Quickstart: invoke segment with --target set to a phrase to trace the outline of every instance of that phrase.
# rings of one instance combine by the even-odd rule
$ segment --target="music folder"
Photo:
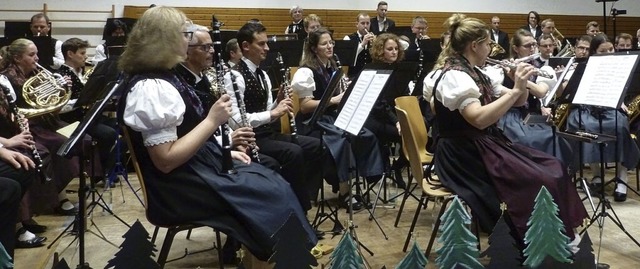
[[[339,87],[340,82],[344,74],[342,70],[343,69],[339,69],[333,73],[320,101],[309,120],[302,122],[308,126],[315,126],[316,123],[324,113],[331,97],[335,96],[336,91]]]
[[[340,113],[334,124],[337,127],[353,135],[358,135],[368,117],[371,110],[381,92],[387,83],[389,78],[393,72],[392,70],[382,70],[366,69],[361,72],[356,81],[352,83],[343,97]]]

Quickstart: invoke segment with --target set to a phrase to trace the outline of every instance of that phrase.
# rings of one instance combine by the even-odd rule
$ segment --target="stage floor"
[[[372,268],[394,268],[405,255],[401,250],[417,205],[415,200],[409,199],[397,228],[393,226],[400,204],[400,198],[394,203],[386,204],[376,208],[375,217],[388,237],[388,241],[374,221],[369,221],[369,213],[365,210],[354,214],[354,222],[357,226],[356,233],[362,244],[373,251],[373,257],[364,251],[364,257]],[[114,217],[97,207],[88,223],[92,224],[86,235],[85,261],[93,268],[103,268],[119,249],[118,247],[123,240],[122,236],[128,228]],[[640,248],[619,229],[614,223],[607,219],[604,224],[603,235],[601,241],[598,226],[594,225],[588,230],[592,241],[595,255],[600,251],[600,262],[607,263],[613,268],[636,268],[640,262]],[[32,249],[17,249],[15,255],[15,269],[51,268],[55,251],[68,262],[72,269],[78,265],[78,245],[73,235],[65,235],[49,249],[46,246]],[[134,195],[134,191],[127,186],[118,184],[112,191],[112,202],[113,212],[129,224],[132,224],[139,219],[151,235],[154,227],[146,220],[143,207]],[[629,191],[629,199],[623,203],[617,203],[609,196],[612,206],[628,232],[640,240],[640,198]],[[186,247],[191,251],[209,248],[214,240],[214,233],[209,228],[200,228],[193,231],[190,241],[186,239],[186,232],[177,235],[170,252],[169,259],[183,256]],[[210,251],[188,256],[184,259],[169,263],[164,268],[218,268],[217,252]],[[420,213],[416,230],[416,239],[422,251],[426,248],[439,205],[434,209],[432,202],[428,208]],[[37,216],[35,220],[48,227],[48,231],[43,235],[48,237],[48,244],[71,223],[74,217],[52,216]],[[319,243],[335,246],[341,237],[339,234],[332,239],[329,233]],[[434,260],[437,255],[434,250],[440,246],[436,243],[430,256],[427,268],[436,268]],[[130,174],[129,179],[134,189],[138,189],[139,184],[134,174]],[[156,245],[159,251],[166,229],[161,229]],[[339,211],[340,222],[345,224],[348,217],[344,209]],[[481,246],[483,250],[487,248],[487,234],[481,234]],[[635,172],[629,172],[629,181],[632,186],[636,185]],[[325,223],[320,227],[328,231],[334,226],[330,221]],[[318,260],[320,264],[327,264],[330,256],[326,255]],[[68,189],[76,189],[78,180],[73,180]],[[326,197],[330,199],[337,196],[327,190]],[[111,244],[95,235],[101,232]],[[396,189],[390,185],[389,193],[397,193]],[[585,201],[585,205],[590,215],[593,211]],[[315,207],[309,213],[311,219],[316,212]],[[70,194],[73,201],[77,201],[77,194]],[[608,177],[612,177],[612,171],[608,171]],[[413,192],[419,196],[420,190]],[[484,264],[488,260],[481,260]]]

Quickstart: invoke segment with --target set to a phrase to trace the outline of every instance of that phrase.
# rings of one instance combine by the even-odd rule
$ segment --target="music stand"
[[[555,69],[556,68],[559,66],[563,66],[567,67],[564,69],[568,69],[569,67],[568,63],[569,61],[572,57],[551,57],[550,59],[549,57],[548,65],[551,67]]]
[[[359,135],[370,112],[375,102],[378,98],[383,89],[389,82],[389,78],[394,71],[392,70],[386,70],[364,69],[353,83],[349,86],[342,99],[340,107],[340,112],[334,124],[334,125],[343,131],[345,137],[351,144],[354,138]],[[366,250],[373,256],[373,253],[358,241],[355,231],[353,221],[353,210],[349,210],[349,229],[352,233],[353,238]],[[376,224],[387,240],[388,238],[386,234],[369,208],[365,206],[370,216],[370,220],[374,220]],[[358,165],[357,158],[354,162],[355,166],[355,178],[358,179]],[[359,184],[356,184],[356,191],[360,191]],[[351,187],[351,178],[349,178],[349,184]],[[352,196],[351,191],[348,195]],[[349,197],[350,201],[353,198]]]
[[[334,96],[335,92],[339,87],[337,87],[344,74],[342,70],[343,69],[339,69],[333,73],[331,77],[330,81],[319,103],[309,119],[303,123],[308,126],[312,127],[315,126],[318,121],[322,116],[326,110],[330,99]]]
[[[638,63],[640,62],[640,55],[637,53],[622,52],[624,53],[594,55],[590,57],[579,85],[573,99],[573,103],[601,107],[618,109],[624,100],[625,95],[637,90],[629,87],[637,84]],[[596,208],[601,210],[596,210],[590,220],[590,222],[583,230],[584,233],[593,223],[597,223],[600,231],[600,237],[602,237],[604,221],[607,217],[633,241],[636,245],[640,246],[640,244],[624,227],[605,195],[604,188],[606,184],[602,182],[601,187],[600,200]],[[600,148],[600,161],[601,163],[600,172],[604,177],[604,149],[605,143],[613,141],[616,143],[615,149],[616,163],[618,163],[617,120],[617,114],[615,126],[616,133],[607,141],[600,141],[601,134],[592,134],[576,133],[577,135],[586,137],[592,140],[597,139],[594,143],[598,143]],[[602,129],[602,117],[599,117],[599,124]],[[606,211],[611,210],[612,215]]]
[[[351,40],[335,40],[335,45],[333,49],[335,55],[339,56],[342,65],[352,68],[354,65],[358,43],[357,41]]]
[[[18,38],[25,38],[31,36],[30,23],[30,21],[5,21],[4,35],[6,38],[14,40]]]
[[[37,54],[39,59],[38,62],[44,67],[51,71],[54,63],[53,58],[55,54],[54,49],[53,39],[49,36],[33,36],[28,38],[34,43],[38,50]]]
[[[84,243],[85,243],[84,232],[86,228],[85,217],[85,192],[87,191],[86,180],[86,174],[84,171],[85,155],[82,148],[83,139],[89,128],[93,125],[95,121],[101,113],[104,107],[108,102],[117,92],[122,90],[123,83],[124,79],[119,79],[103,97],[95,102],[82,121],[74,131],[67,141],[60,147],[57,153],[58,155],[67,158],[73,158],[77,152],[72,151],[77,147],[80,147],[80,175],[78,196],[79,200],[79,210],[75,219],[54,241],[60,238],[74,223],[77,224],[77,236],[79,244],[79,263],[77,268],[91,269],[88,262],[85,262]],[[126,225],[130,227],[129,225],[117,216],[107,207],[101,206],[110,213]]]
[[[282,82],[282,75],[280,72],[280,66],[277,58],[279,53],[282,56],[285,67],[291,67],[298,66],[302,55],[304,40],[292,40],[276,41],[268,40],[269,51],[265,60],[261,62],[260,69],[265,70],[270,80],[275,83],[272,85],[280,85]],[[273,97],[276,98],[275,94]]]
[[[407,91],[409,82],[413,79],[418,67],[418,63],[414,62],[402,62],[393,64],[379,63],[370,63],[364,66],[364,70],[390,70],[392,72],[377,99],[384,99],[389,104],[394,104],[397,97],[404,96],[410,93]],[[404,195],[404,192],[400,193],[388,198],[386,192],[386,187],[382,199],[380,196],[383,186],[385,186],[384,181],[387,177],[385,177],[379,182],[381,183],[376,194],[376,198],[373,206],[372,213],[374,215],[378,200],[381,200],[385,204],[398,197]],[[343,98],[344,101],[351,92],[347,92]]]
[[[324,114],[331,98],[335,94],[344,73],[343,73],[342,69],[339,69],[333,73],[320,101],[309,119],[303,122],[310,130],[314,129],[319,120]],[[312,223],[312,227],[314,227],[317,231],[319,227],[324,221],[332,220],[334,224],[332,231],[333,234],[339,234],[344,228],[338,219],[338,208],[333,209],[324,196],[323,186],[320,193],[320,199],[316,214]],[[328,206],[329,212],[325,212],[325,206]],[[323,133],[321,133],[321,141],[322,140]],[[323,142],[323,147],[325,146]]]

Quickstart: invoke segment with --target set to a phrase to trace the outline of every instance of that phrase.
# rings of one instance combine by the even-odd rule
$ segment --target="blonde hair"
[[[15,62],[15,58],[20,56],[26,53],[29,46],[35,43],[31,42],[33,41],[23,38],[19,38],[14,41],[9,45],[5,46],[0,49],[0,58],[1,56],[0,65],[0,69],[5,69],[10,65]]]
[[[445,21],[444,26],[450,33],[450,39],[440,54],[435,66],[434,69],[441,68],[444,64],[446,59],[451,56],[460,55],[464,52],[466,46],[473,41],[481,42],[488,38],[490,29],[485,22],[476,18],[469,18],[462,14],[454,14]]]
[[[184,13],[172,7],[157,6],[149,9],[143,13],[142,17],[137,22],[129,34],[128,39],[127,46],[119,61],[118,65],[121,70],[127,73],[132,74],[161,70],[167,70],[184,61],[183,48],[184,44],[183,27],[187,23],[187,19]]]
[[[404,51],[401,46],[399,41],[399,37],[397,35],[390,33],[384,33],[377,36],[374,41],[370,49],[370,53],[371,57],[374,62],[384,62],[384,57],[385,45],[387,40],[391,40],[395,41],[398,47],[398,56],[395,62],[399,62],[404,59]]]

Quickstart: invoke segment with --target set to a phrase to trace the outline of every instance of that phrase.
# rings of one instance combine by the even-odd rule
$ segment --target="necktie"
[[[256,71],[256,77],[261,85],[262,86],[261,88],[266,91],[268,86],[267,82],[265,78],[264,72],[259,68],[257,68]]]

